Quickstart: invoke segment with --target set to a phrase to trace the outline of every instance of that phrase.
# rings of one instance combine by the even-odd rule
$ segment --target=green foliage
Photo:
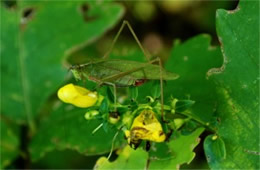
[[[86,14],[80,12],[82,2],[64,2],[62,6],[59,2],[19,2],[14,9],[9,9],[1,3],[1,86],[1,114],[18,123],[28,123],[33,133],[35,132],[34,117],[39,113],[49,97],[56,92],[57,88],[62,84],[68,71],[62,65],[65,56],[74,51],[82,46],[87,44],[101,36],[107,30],[113,26],[123,14],[123,7],[117,4],[107,4],[92,2],[87,2],[89,9]],[[70,130],[73,138],[66,138],[65,132],[58,128],[59,132],[57,134],[52,131],[57,126],[54,121],[49,124],[52,129],[45,126],[45,130],[40,129],[41,132],[47,136],[42,136],[38,133],[32,143],[32,159],[36,159],[43,155],[43,153],[52,149],[57,146],[50,139],[57,139],[61,136],[61,148],[71,148],[73,142],[80,142],[77,138],[83,134],[91,134],[92,128],[96,126],[98,122],[92,122],[86,128],[86,124],[82,124],[78,126],[77,122],[83,119],[77,118],[78,114],[71,116],[75,116],[71,123],[74,127],[66,126],[70,119],[65,115],[71,113],[64,111],[65,121],[65,129]],[[84,153],[103,152],[107,151],[106,145],[95,148],[93,146],[92,149],[83,151],[80,145],[77,149]],[[10,162],[16,153],[14,151],[9,157],[6,153],[6,158]],[[28,17],[24,17],[24,13],[30,9],[32,9],[31,13]],[[77,133],[76,129],[81,127],[86,129],[81,133]],[[83,20],[85,15],[94,18],[88,21]],[[11,140],[5,136],[1,136],[2,141]],[[11,149],[18,147],[15,142]],[[63,21],[66,17],[66,22]]]
[[[219,48],[210,46],[210,36],[202,34],[190,39],[187,41],[181,44],[177,41],[175,42],[174,47],[171,52],[171,56],[165,65],[166,70],[175,72],[180,75],[180,78],[175,81],[171,81],[167,82],[165,89],[165,96],[172,96],[179,99],[190,99],[195,101],[195,104],[191,108],[191,115],[199,119],[204,122],[210,122],[216,107],[217,98],[216,97],[216,89],[215,85],[213,81],[207,79],[206,74],[209,69],[216,67],[220,67],[222,63],[221,53]]]
[[[62,83],[68,71],[61,65],[65,54],[66,55],[77,48],[90,42],[102,35],[105,31],[113,26],[123,13],[123,8],[116,4],[112,4],[108,5],[100,3],[90,2],[86,3],[91,8],[87,11],[87,15],[96,19],[86,21],[80,12],[80,8],[83,2],[64,2],[61,7],[60,2],[43,2],[45,1],[25,3],[19,1],[18,6],[13,10],[5,8],[1,3],[1,21],[3,34],[1,34],[1,43],[3,47],[1,51],[2,60],[1,64],[2,82],[3,88],[1,96],[6,100],[1,100],[2,110],[3,114],[20,123],[25,123],[27,119],[31,122],[31,127],[34,127],[32,120],[39,111],[50,95],[53,94]],[[27,18],[23,17],[23,12],[28,8],[32,9],[31,15]],[[19,23],[23,20],[23,24]],[[66,17],[66,22],[63,21]]]
[[[12,160],[18,156],[19,152],[19,140],[17,134],[15,134],[11,128],[1,119],[1,129],[0,127],[1,132],[1,136],[0,145],[1,149],[0,156],[1,154],[0,161],[0,167],[1,169],[11,164]]]
[[[138,88],[136,87],[129,87],[130,98],[134,100],[136,100],[138,96]]]
[[[148,157],[148,156],[147,152],[141,149],[134,150],[129,146],[127,146],[119,153],[119,157],[114,162],[110,162],[104,157],[99,158],[95,166],[95,169],[99,170],[106,169],[118,169],[119,167],[123,169],[144,169],[144,168],[146,165],[146,161]]]
[[[179,169],[181,165],[185,164],[185,163],[189,164],[194,158],[195,157],[195,153],[193,151],[194,148],[198,145],[200,141],[199,137],[204,130],[204,128],[198,128],[192,133],[186,136],[178,134],[174,135],[173,136],[168,144],[167,144],[169,148],[164,152],[167,153],[171,153],[169,154],[165,154],[163,155],[164,157],[160,159],[160,157],[158,158],[154,157],[150,157],[150,162],[149,169]],[[156,151],[160,153],[160,150]],[[165,155],[169,156],[165,158]]]
[[[259,32],[255,30],[259,30],[259,1],[253,1],[247,2],[242,0],[234,11],[217,10],[217,30],[224,58],[224,65],[219,69],[213,70],[209,73],[216,73],[210,77],[215,80],[218,86],[218,97],[217,115],[221,122],[219,126],[218,134],[222,138],[226,145],[226,152],[227,156],[225,160],[217,158],[210,158],[209,164],[212,169],[259,169],[259,86]],[[206,154],[212,152],[213,148],[206,148],[205,149]]]
[[[178,169],[191,162],[195,156],[194,148],[200,143],[200,135],[206,131],[207,136],[203,144],[208,164],[211,169],[259,169],[259,31],[259,2],[242,0],[235,11],[218,10],[216,14],[216,25],[220,46],[210,46],[211,40],[210,35],[202,34],[194,37],[182,43],[176,40],[163,70],[164,88],[164,106],[161,105],[160,70],[159,66],[150,64],[144,66],[145,59],[142,53],[124,40],[112,51],[110,59],[97,63],[92,63],[89,71],[95,71],[100,76],[109,76],[129,70],[137,71],[119,75],[118,79],[125,79],[124,85],[129,85],[140,82],[141,86],[124,89],[117,88],[117,94],[118,103],[114,103],[114,90],[108,86],[97,88],[95,83],[88,82],[76,82],[90,89],[95,89],[99,95],[98,102],[89,108],[81,109],[68,104],[62,104],[57,98],[55,94],[61,85],[71,80],[66,79],[68,63],[81,63],[81,61],[97,61],[95,56],[101,56],[97,51],[104,53],[105,46],[101,45],[103,49],[99,51],[96,43],[87,46],[100,37],[109,29],[113,27],[123,14],[124,8],[118,3],[98,1],[74,2],[63,2],[27,1],[17,1],[16,5],[10,8],[1,3],[1,48],[0,52],[1,58],[1,155],[0,168],[13,168],[12,162],[17,158],[25,160],[29,162],[43,160],[43,164],[51,168],[52,160],[48,160],[48,156],[60,155],[59,162],[66,160],[67,165],[58,163],[54,165],[66,168],[73,154],[82,158],[90,158],[85,156],[94,156],[103,155],[96,163],[94,169]],[[134,120],[143,109],[152,110],[158,120],[152,127],[162,126],[160,132],[146,128],[148,122],[155,122],[145,113],[134,134],[131,128]],[[139,134],[158,134],[168,136],[167,140],[160,143],[151,142],[150,150],[145,140],[157,137],[142,139],[137,133],[144,129],[149,132]],[[141,141],[140,147],[135,150],[126,144],[134,139]],[[161,116],[161,107],[164,108],[165,122]],[[106,158],[113,151],[112,162]],[[131,140],[124,140],[122,130],[127,138]],[[86,51],[90,52],[90,56],[84,56]],[[141,82],[146,79],[155,81],[145,82]],[[129,138],[127,131],[133,136]],[[61,150],[60,154],[54,150]],[[78,74],[80,80],[82,75]]]
[[[51,116],[45,121],[39,129],[37,135],[34,136],[30,145],[30,152],[32,160],[37,160],[42,157],[47,153],[55,149],[70,149],[75,150],[85,155],[92,155],[103,154],[109,152],[111,148],[112,144],[112,139],[115,134],[117,130],[109,126],[106,133],[102,127],[94,134],[91,132],[98,127],[103,121],[93,119],[88,121],[84,119],[85,109],[79,109],[73,107],[73,106],[62,104],[63,105],[53,111]],[[122,138],[120,138],[116,141],[116,145],[120,144]],[[102,141],[106,140],[106,142]]]
[[[203,127],[196,130],[189,136],[177,135],[177,134],[173,136],[169,143],[165,144],[166,143],[159,143],[152,146],[152,151],[146,152],[141,149],[133,150],[127,145],[117,159],[113,162],[109,162],[106,158],[102,157],[97,161],[96,166],[95,164],[96,169],[107,169],[118,168],[118,167],[126,169],[144,169],[145,167],[149,169],[179,169],[180,165],[191,162],[195,156],[193,150],[199,142],[199,135],[204,131]]]

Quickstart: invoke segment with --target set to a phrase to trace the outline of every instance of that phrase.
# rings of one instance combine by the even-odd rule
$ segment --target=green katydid
[[[161,112],[162,120],[164,120],[163,101],[163,80],[174,80],[179,77],[177,74],[165,71],[162,67],[161,59],[158,56],[156,59],[150,60],[150,54],[145,51],[137,37],[128,21],[123,21],[123,22],[119,30],[114,39],[110,48],[103,58],[99,60],[95,60],[88,63],[77,65],[71,66],[70,70],[71,70],[74,76],[78,80],[83,80],[87,79],[95,82],[99,85],[109,85],[113,86],[114,92],[114,102],[117,103],[116,94],[116,87],[122,87],[137,86],[143,84],[147,80],[160,80],[161,96]],[[124,60],[114,59],[107,59],[122,31],[125,26],[127,26],[144,54],[148,62],[144,63],[135,61]],[[157,61],[160,65],[154,65]]]

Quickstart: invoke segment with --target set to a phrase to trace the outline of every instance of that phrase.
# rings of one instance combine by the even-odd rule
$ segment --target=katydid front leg
[[[105,82],[106,84],[112,86],[113,88],[114,93],[113,91],[114,95],[114,109],[115,113],[117,110],[116,106],[117,100],[117,96],[116,92],[117,94],[116,89],[116,85],[113,83],[109,82]],[[101,82],[103,83],[99,84],[99,86],[100,86],[105,83],[104,82],[103,79]]]

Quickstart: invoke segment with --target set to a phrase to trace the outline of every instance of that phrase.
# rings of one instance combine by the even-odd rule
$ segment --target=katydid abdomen
[[[162,69],[162,76],[160,73],[160,66],[158,65],[151,64],[134,61],[122,60],[112,59],[114,60],[103,60],[95,61],[85,64],[72,66],[71,69],[75,78],[81,80],[87,79],[99,83],[106,84],[113,83],[118,87],[137,86],[143,84],[147,80],[160,80],[161,75],[163,80],[174,80],[179,77],[177,74],[165,71],[166,70]]]

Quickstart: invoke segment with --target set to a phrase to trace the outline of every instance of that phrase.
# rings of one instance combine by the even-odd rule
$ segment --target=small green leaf
[[[107,96],[109,100],[109,101],[114,102],[114,99],[116,94],[114,94],[114,90],[113,87],[109,86],[106,87]]]
[[[153,83],[151,91],[152,97],[155,98],[155,99],[160,97],[161,96],[161,92],[160,81],[153,81]]]
[[[204,148],[206,157],[209,164],[213,165],[217,162],[219,161],[223,161],[226,157],[226,150],[224,141],[218,136],[214,135],[210,135],[208,136],[207,136],[204,142]]]
[[[189,100],[178,100],[175,105],[175,111],[178,112],[182,112],[186,110],[192,106],[193,104],[194,106],[195,101]]]
[[[138,96],[138,87],[132,86],[129,87],[130,98],[134,100],[136,100]]]
[[[109,103],[107,98],[104,98],[102,102],[101,103],[100,107],[99,108],[99,112],[102,114],[108,114],[109,112]]]
[[[99,158],[99,160],[97,161],[94,169],[100,170],[107,169],[138,169],[142,170],[145,168],[147,159],[148,159],[148,153],[140,148],[139,148],[136,150],[132,149],[128,144],[120,153],[118,157],[115,161],[111,162],[108,161],[107,158],[103,157]]]
[[[185,135],[189,135],[194,132],[194,129],[195,131],[198,127],[199,126],[198,123],[192,120],[190,120],[186,122],[181,129],[181,134],[187,136]]]

